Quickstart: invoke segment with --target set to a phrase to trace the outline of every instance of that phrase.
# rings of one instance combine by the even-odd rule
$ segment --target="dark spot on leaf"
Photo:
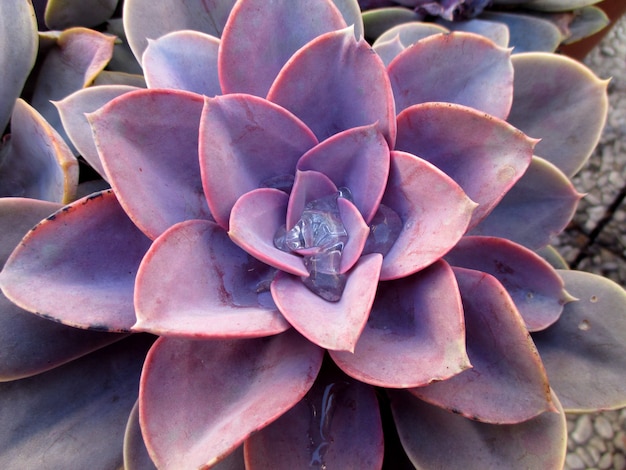
[[[89,325],[89,330],[97,331],[101,331],[106,332],[110,331],[110,328],[103,324],[91,324],[93,325]]]
[[[461,413],[461,411],[455,408],[453,408],[449,410],[452,412],[452,413],[460,415]]]
[[[55,220],[56,218],[56,214],[57,213],[53,214],[46,218],[46,220],[51,221]]]

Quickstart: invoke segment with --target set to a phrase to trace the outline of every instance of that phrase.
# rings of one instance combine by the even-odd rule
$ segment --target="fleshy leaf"
[[[148,39],[156,39],[170,32],[181,30],[193,30],[205,33],[217,37],[221,36],[229,14],[236,0],[186,0],[182,2],[177,1],[164,3],[154,8],[154,0],[125,0],[123,13],[124,27],[129,45],[136,58],[140,61],[144,51],[148,45]]]
[[[79,90],[60,101],[54,103],[58,110],[62,124],[72,142],[79,153],[102,177],[107,179],[96,148],[91,128],[85,114],[93,112],[117,97],[127,92],[136,90],[139,88],[121,85],[101,86],[90,87]]]
[[[531,137],[542,139],[535,148],[535,154],[550,161],[558,167],[568,176],[572,176],[583,166],[598,142],[606,119],[608,107],[608,98],[606,92],[608,81],[598,79],[589,69],[579,62],[561,55],[538,53],[514,54],[512,61],[515,73],[513,104],[508,121]]]
[[[491,274],[501,283],[513,300],[529,331],[538,331],[546,328],[558,320],[565,304],[573,299],[564,289],[563,281],[549,264],[533,252],[508,240],[492,237],[479,237],[465,236],[446,256],[445,260],[453,266],[471,269]]]
[[[139,410],[138,401],[136,401],[129,416],[124,435],[123,457],[124,463],[123,470],[157,470],[149,455],[142,437],[139,421]]]
[[[93,130],[94,139],[107,176],[120,202],[135,224],[149,237],[154,239],[175,223],[191,219],[210,219],[210,214],[202,187],[198,155],[198,130],[203,102],[202,96],[188,92],[173,90],[141,90],[124,94],[88,116]]]
[[[417,22],[409,22],[400,24],[391,28],[378,37],[374,43],[373,48],[381,58],[387,67],[398,54],[404,50],[423,38],[440,33],[446,33],[449,31],[442,26],[431,23]]]
[[[91,84],[99,72],[103,70],[112,56],[115,37],[110,35],[103,34],[93,30],[80,27],[68,29],[60,33],[55,44],[45,57],[38,75],[31,103],[64,139],[66,136],[58,112],[52,102],[60,100],[74,92]]]
[[[602,0],[531,0],[526,2],[526,6],[531,9],[550,12],[553,11],[571,11],[586,6],[592,5],[601,1]]]
[[[0,422],[4,423],[0,430],[0,468],[40,468],[43,461],[52,468],[64,469],[75,468],[91,469],[104,468],[120,468],[122,464],[122,452],[121,439],[128,416],[136,399],[140,372],[145,355],[152,339],[140,335],[122,341],[51,371],[29,378],[0,384]]]
[[[249,0],[235,5],[224,30],[218,61],[220,80],[224,93],[247,93],[264,97],[281,69],[296,51],[313,39],[325,33],[346,27],[346,23],[339,11],[330,0],[323,0],[312,2],[294,2],[290,0],[278,0],[268,4],[267,0]],[[280,24],[280,33],[276,30]]]
[[[146,82],[149,88],[165,88],[185,90],[208,96],[222,94],[217,71],[217,58],[220,40],[216,37],[195,31],[176,31],[150,41],[142,57],[142,61]]]
[[[380,203],[385,188],[389,173],[389,149],[382,135],[372,126],[365,126],[346,130],[329,138],[306,153],[298,162],[297,166],[298,170],[314,170],[322,173],[331,179],[337,187],[346,187],[351,191],[355,204],[367,222],[371,221]]]
[[[18,99],[13,110],[11,125],[12,133],[3,139],[0,149],[0,196],[26,197],[61,203],[66,203],[73,199],[77,188],[79,173],[78,162],[62,138],[46,121],[40,114],[22,99]]]
[[[130,221],[119,205],[111,190],[89,196],[59,210],[33,228],[21,242],[6,263],[4,269],[0,274],[0,284],[6,296],[20,307],[44,317],[54,319],[68,325],[88,329],[108,331],[129,331],[135,320],[133,305],[134,279],[141,259],[149,246],[149,241]]]
[[[276,336],[256,339],[197,341],[160,337],[152,348],[144,366],[140,389],[140,423],[149,452],[158,468],[167,469],[194,468],[216,464],[253,433],[269,424],[300,401],[313,384],[322,363],[323,351],[300,336],[293,329]],[[163,432],[164,426],[177,432]]]
[[[389,391],[394,419],[404,448],[417,468],[462,468],[468,470],[478,470],[504,468],[515,470],[540,469],[560,469],[564,466],[567,438],[566,417],[559,406],[559,413],[545,412],[530,420],[517,424],[500,425],[483,423],[467,419],[421,401],[405,391]],[[553,395],[553,401],[558,402]]]
[[[413,387],[448,378],[470,367],[465,348],[465,335],[461,303],[453,272],[445,262],[439,261],[428,268],[408,277],[379,285],[378,292],[367,323],[353,352],[330,351],[330,355],[339,367],[349,375],[363,382],[378,386],[397,388]]]
[[[277,306],[290,324],[309,340],[323,348],[333,350],[353,351],[356,343],[369,315],[376,292],[382,258],[378,253],[363,257],[349,273],[347,282],[341,298],[338,302],[329,302],[309,290],[299,278],[282,273],[278,275],[272,284],[271,292]]]
[[[593,6],[588,6],[577,10],[569,26],[569,34],[562,44],[570,44],[602,31],[605,28],[610,25],[610,20],[606,13],[600,8]]]
[[[500,283],[492,275],[463,268],[454,268],[462,298],[466,330],[467,352],[473,367],[447,380],[410,390],[415,395],[423,400],[474,420],[496,424],[514,424],[533,418],[546,411],[555,411],[546,374],[536,349],[513,302]]]
[[[391,7],[389,8],[380,8],[363,11],[362,15],[365,33],[365,38],[372,42],[385,32],[394,27],[404,23],[417,21],[421,18],[413,11],[407,8],[401,7]]]
[[[282,108],[260,98],[248,95],[235,94],[206,99],[200,125],[200,162],[205,193],[214,218],[223,228],[227,228],[231,209],[239,197],[249,191],[264,186],[273,178],[286,176],[293,177],[298,159],[317,143],[315,136],[300,120]]]
[[[360,39],[364,34],[364,29],[361,11],[357,2],[353,0],[332,0],[334,4],[339,10],[342,15],[347,26],[353,26],[355,37]]]
[[[532,157],[535,141],[505,122],[494,117],[486,115],[476,110],[458,105],[442,103],[426,103],[408,108],[398,116],[398,135],[396,149],[412,153],[430,162],[454,179],[471,199],[479,204],[472,216],[470,227],[474,226],[490,212],[527,169]]]
[[[37,27],[35,15],[32,4],[25,1],[12,1],[3,6],[0,18],[0,68],[3,72],[2,86],[0,88],[0,136],[3,132],[11,115],[15,101],[21,93],[25,82],[35,62],[38,46]]]
[[[248,192],[238,200],[231,212],[230,227],[229,235],[233,242],[259,260],[280,270],[299,276],[307,277],[309,274],[304,265],[301,257],[295,254],[285,252],[276,247],[274,243],[274,238],[278,230],[285,223],[288,200],[288,196],[282,191],[271,188],[263,188]]]
[[[626,293],[622,287],[607,279],[593,274],[579,271],[561,270],[560,274],[568,291],[581,300],[567,304],[558,322],[546,330],[532,335],[546,368],[551,384],[560,397],[565,410],[575,412],[589,412],[605,409],[616,409],[626,406],[626,383],[623,379],[626,375],[626,347],[624,341],[626,333]]]
[[[389,64],[388,71],[393,90],[397,114],[415,104],[430,102],[445,102],[468,106],[503,119],[508,115],[513,97],[513,69],[510,58],[510,51],[496,45],[486,38],[475,34],[460,32],[447,33],[426,37],[401,53]],[[435,62],[438,67],[432,67]],[[467,53],[471,48],[472,54]]]
[[[100,25],[110,18],[113,14],[119,0],[48,0],[46,5],[45,16],[45,23],[47,27],[51,29],[62,30],[75,26],[94,27]]]
[[[513,13],[499,12],[483,12],[480,16],[486,19],[506,25],[510,35],[509,43],[513,49],[513,54],[536,51],[549,52],[554,52],[562,40],[562,36],[558,28],[552,23],[544,19],[529,15],[522,14],[518,12]]]
[[[476,206],[452,179],[428,162],[405,152],[392,151],[390,175],[382,202],[396,212],[403,222],[402,231],[388,253],[384,256],[381,280],[395,279],[409,275],[429,265],[440,258],[453,247],[465,232]]]
[[[267,95],[267,99],[280,105],[291,111],[308,125],[320,141],[346,129],[374,124],[385,137],[390,147],[394,144],[396,135],[394,106],[391,86],[383,62],[363,39],[355,40],[353,31],[349,28],[323,35],[310,42],[296,53],[280,72]]]
[[[378,402],[373,388],[347,377],[329,362],[323,368],[312,388],[302,400],[273,423],[251,436],[245,443],[246,469],[251,470],[275,470],[278,456],[281,468],[299,469],[308,468],[365,469],[381,469],[383,454],[383,436]]]
[[[273,270],[254,259],[231,242],[226,232],[213,222],[200,220],[193,220],[180,223],[170,228],[155,241],[141,263],[136,282],[135,293],[135,304],[138,322],[133,329],[161,335],[184,336],[198,338],[254,337],[272,335],[286,330],[289,326],[274,306],[269,291],[269,286],[274,274]]]
[[[478,34],[492,41],[501,48],[506,48],[511,43],[509,29],[505,24],[495,21],[488,21],[484,11],[479,18],[475,18],[465,21],[455,21],[451,22],[438,18],[437,22],[452,31],[461,31],[471,33]]]
[[[577,193],[571,182],[558,168],[542,158],[534,157],[526,172],[509,191],[491,213],[476,227],[472,230],[471,234],[501,237],[533,249],[538,249],[550,243],[551,238],[562,231],[572,218],[582,194]]]

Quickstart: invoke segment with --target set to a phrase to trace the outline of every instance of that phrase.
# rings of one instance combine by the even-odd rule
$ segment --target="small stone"
[[[613,455],[613,469],[616,470],[622,470],[626,469],[626,458],[624,454],[618,453]]]
[[[621,451],[626,453],[626,433],[625,433],[621,431],[616,434],[614,440],[613,438],[613,443],[615,446],[615,448]]]
[[[591,420],[589,415],[581,415],[578,419],[574,430],[571,435],[572,439],[578,444],[582,444],[588,441],[592,434],[593,430]]]
[[[584,470],[585,468],[585,464],[578,455],[574,454],[567,454],[566,459],[566,467],[570,469],[571,470]]]
[[[589,445],[592,446],[596,449],[601,453],[603,453],[609,450],[604,440],[598,436],[594,436],[589,440]]]
[[[613,463],[613,459],[611,453],[606,453],[604,454],[603,454],[598,463],[598,468],[601,470],[607,470],[611,468],[612,468]]]
[[[587,447],[578,447],[575,452],[580,458],[584,463],[586,468],[595,466],[599,460],[600,455],[596,450],[596,455],[592,454]]]
[[[614,434],[611,423],[609,421],[605,416],[599,414],[594,421],[594,429],[599,435],[605,439],[612,439]]]

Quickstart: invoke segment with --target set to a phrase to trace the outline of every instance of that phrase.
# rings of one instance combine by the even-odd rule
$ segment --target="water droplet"
[[[381,253],[383,256],[387,254],[401,233],[403,226],[403,222],[397,213],[392,209],[382,204],[379,207],[370,224],[370,231],[362,254],[377,253]]]

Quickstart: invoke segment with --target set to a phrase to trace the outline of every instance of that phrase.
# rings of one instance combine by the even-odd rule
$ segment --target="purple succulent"
[[[405,451],[414,465],[434,468],[473,464],[479,467],[560,468],[564,459],[566,430],[561,401],[567,408],[614,407],[626,396],[621,375],[623,342],[606,332],[626,329],[612,306],[626,303],[625,292],[607,281],[574,272],[557,271],[532,250],[547,246],[550,236],[564,228],[579,197],[565,175],[575,173],[595,145],[606,109],[605,84],[571,61],[541,54],[517,56],[474,33],[434,35],[382,58],[360,38],[356,1],[215,1],[208,16],[201,1],[173,7],[168,19],[217,28],[214,36],[146,19],[142,12],[150,2],[126,0],[125,11],[129,39],[144,68],[147,90],[107,85],[84,90],[60,102],[61,118],[77,149],[112,186],[56,210],[19,241],[12,233],[0,246],[15,248],[0,273],[0,287],[11,302],[10,320],[24,338],[66,337],[73,348],[44,343],[42,357],[9,354],[1,375],[10,381],[0,394],[16,406],[0,411],[8,429],[36,448],[42,427],[60,435],[98,415],[94,440],[109,433],[133,399],[138,371],[142,367],[138,401],[127,426],[124,459],[129,468],[193,468],[216,465],[228,468],[377,468],[398,463]],[[32,432],[12,410],[35,409],[47,400],[37,389],[87,403],[80,416],[46,416]],[[9,198],[0,201],[1,221],[21,232],[59,205]],[[570,389],[574,368],[585,371],[611,391],[591,393],[594,379]],[[611,343],[612,365],[598,366],[594,352]],[[583,335],[577,325],[590,313],[601,327]],[[555,124],[543,107],[557,106],[567,125]],[[553,87],[553,74],[574,84],[567,94]],[[393,455],[394,432],[385,428],[391,422],[404,448]],[[581,343],[592,352],[588,360],[575,357]],[[545,139],[538,143],[513,126]],[[58,323],[24,314],[17,306]],[[160,336],[153,345],[143,332]],[[112,410],[100,420],[96,409]],[[53,448],[52,464],[63,460]],[[113,341],[118,343],[75,360]],[[152,28],[173,28],[153,35]]]

